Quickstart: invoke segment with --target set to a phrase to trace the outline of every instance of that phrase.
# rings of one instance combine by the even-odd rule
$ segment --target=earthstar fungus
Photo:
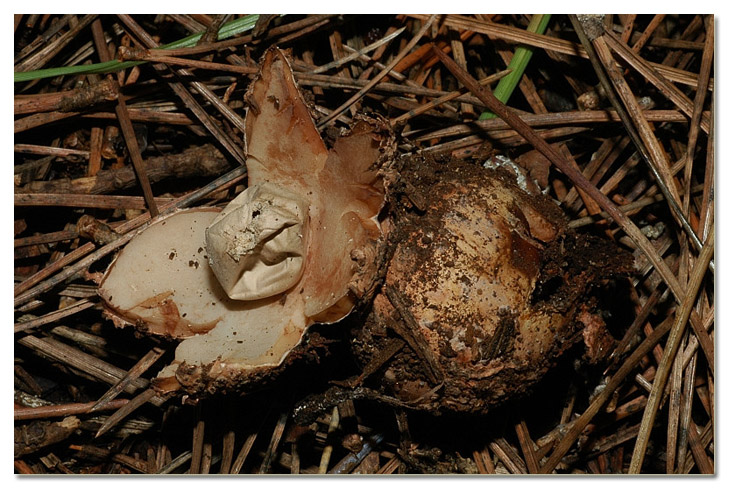
[[[239,387],[254,379],[265,377],[283,367],[290,353],[299,346],[306,330],[313,323],[337,322],[349,313],[363,296],[374,289],[383,240],[378,216],[386,198],[380,170],[394,154],[393,138],[381,120],[362,117],[328,149],[320,136],[297,87],[287,59],[279,49],[269,49],[262,60],[260,75],[251,85],[247,94],[246,137],[248,187],[224,209],[202,208],[181,211],[159,219],[131,241],[109,267],[99,287],[108,315],[119,324],[134,324],[139,330],[181,341],[176,350],[175,361],[160,372],[155,385],[162,391],[184,390],[195,394]]]

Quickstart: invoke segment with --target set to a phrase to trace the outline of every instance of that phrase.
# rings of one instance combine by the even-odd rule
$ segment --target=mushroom
[[[413,408],[430,411],[485,412],[511,398],[525,393],[546,373],[560,355],[579,340],[584,325],[605,326],[596,315],[592,294],[604,278],[621,276],[630,270],[632,260],[612,243],[568,232],[564,213],[547,197],[520,185],[516,168],[488,168],[458,160],[436,162],[429,158],[412,156],[403,158],[401,178],[407,182],[400,202],[426,203],[419,210],[393,206],[393,230],[389,239],[396,244],[381,292],[374,299],[372,311],[363,326],[355,329],[352,342],[355,354],[364,367],[364,385]]]
[[[174,361],[157,376],[157,387],[164,391],[183,389],[192,393],[236,387],[275,372],[301,342],[308,327],[314,323],[336,322],[345,316],[374,289],[384,248],[378,215],[384,203],[384,187],[380,170],[393,154],[393,139],[382,120],[362,117],[328,149],[319,134],[298,89],[286,56],[276,48],[268,50],[262,59],[260,76],[252,83],[247,94],[246,137],[248,187],[222,210],[211,208],[188,209],[159,219],[130,241],[107,270],[99,288],[109,316],[121,325],[133,324],[142,331],[179,340]]]

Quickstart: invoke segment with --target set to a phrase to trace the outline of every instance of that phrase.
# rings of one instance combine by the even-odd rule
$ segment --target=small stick
[[[14,206],[19,207],[37,207],[42,206],[89,208],[102,209],[146,209],[144,198],[139,196],[104,195],[90,194],[41,193],[40,193],[19,193],[14,195]],[[159,205],[171,203],[176,199],[172,198],[155,198],[155,202]]]
[[[155,389],[148,388],[124,405],[113,414],[106,419],[95,435],[96,439],[108,431],[142,405],[156,397]]]
[[[178,153],[148,158],[145,163],[148,176],[151,182],[157,182],[168,177],[185,178],[207,176],[216,176],[230,168],[230,162],[211,144],[206,143],[200,146],[190,147]],[[33,192],[47,194],[105,194],[117,192],[123,188],[131,188],[136,182],[135,172],[128,166],[118,169],[102,170],[93,177],[82,177],[74,179],[57,179],[49,181],[33,181],[15,191],[19,194]]]
[[[311,70],[311,73],[316,74],[323,73],[331,69],[336,68],[353,60],[363,56],[365,54],[376,49],[381,46],[386,45],[393,39],[402,33],[406,29],[403,27],[385,36],[381,39],[359,50],[353,50],[351,54],[335,60],[331,62]]]
[[[185,451],[169,463],[160,469],[156,474],[169,474],[184,464],[191,459],[192,455],[192,451]]]
[[[423,151],[428,152],[440,153],[455,152],[451,154],[456,157],[463,158],[479,148],[485,140],[481,137],[476,135],[456,140],[447,142],[424,148]],[[519,133],[509,130],[500,131],[488,132],[487,135],[489,139],[499,141],[501,146],[519,146],[528,143]],[[583,132],[588,131],[588,128],[582,127],[563,127],[536,131],[536,134],[545,141],[557,138],[562,138]],[[461,149],[461,156],[454,151]]]
[[[657,194],[655,195],[639,199],[631,203],[617,207],[618,209],[627,214],[638,210],[655,203],[663,201],[666,198],[661,194]],[[601,213],[591,216],[576,219],[570,222],[568,226],[571,228],[576,228],[588,225],[609,217],[608,213],[602,211]],[[691,189],[692,193],[696,193],[704,189],[702,185],[697,185]]]
[[[48,155],[58,157],[78,156],[88,160],[90,155],[89,151],[45,146],[28,144],[15,144],[13,150],[17,153],[44,155]]]
[[[258,431],[248,435],[239,453],[230,470],[230,474],[239,474],[245,462],[258,435]]]
[[[116,100],[118,93],[111,80],[105,79],[99,83],[90,85],[85,85],[81,88],[65,91],[41,94],[25,95],[16,95],[14,99],[14,114],[16,115],[55,111],[67,112],[84,110],[97,103]]]
[[[78,237],[78,232],[64,230],[62,231],[49,233],[14,239],[14,248],[22,247],[41,244],[54,243],[65,241],[72,240]]]
[[[213,463],[212,448],[212,443],[204,443],[203,445],[202,452],[200,468],[200,474],[206,475],[210,473],[210,468]]]
[[[94,125],[91,130],[90,139],[90,153],[87,174],[88,177],[93,177],[102,169],[102,164],[103,129]]]
[[[641,49],[644,46],[656,29],[661,23],[664,20],[665,14],[656,14],[652,19],[647,27],[636,42],[632,47],[632,51],[638,53]]]
[[[668,410],[666,436],[666,474],[673,474],[676,465],[677,447],[677,441],[679,428],[680,406],[680,401],[682,382],[682,374],[683,370],[681,365],[682,361],[681,356],[676,356],[671,371],[669,385],[667,388],[668,394],[668,399],[667,406]]]
[[[616,123],[622,121],[615,110],[599,110],[594,111],[578,111],[542,114],[520,114],[524,122],[532,127],[575,125],[582,125],[598,123]],[[415,141],[427,140],[435,138],[473,134],[478,131],[501,130],[511,128],[507,122],[498,118],[488,120],[476,121],[469,124],[457,124],[441,129],[426,131],[417,131],[405,132],[404,135]],[[648,122],[668,122],[685,123],[689,120],[681,112],[673,110],[652,110],[643,112]]]
[[[463,95],[468,91],[465,87],[456,91],[451,92],[406,113],[396,118],[391,119],[390,123],[394,126],[426,112],[434,108],[444,104]],[[477,82],[481,85],[489,85],[503,78],[509,74],[512,70],[506,69],[489,76]]]
[[[395,454],[378,470],[376,474],[392,474],[399,468],[401,463],[399,456]]]
[[[207,32],[206,26],[210,24],[210,18],[204,20],[200,17],[195,18],[190,15],[168,14],[170,18],[179,24],[190,33],[197,33],[204,31],[201,36],[201,40]],[[201,45],[199,41],[197,45]]]
[[[357,387],[367,378],[383,366],[396,353],[405,345],[405,341],[399,338],[391,338],[383,349],[374,356],[362,370],[362,373],[351,383],[350,387]]]
[[[92,307],[97,304],[88,299],[82,299],[69,306],[28,321],[16,323],[14,326],[14,333],[22,332],[57,321],[84,310]]]
[[[222,456],[220,470],[220,474],[229,474],[233,460],[233,454],[235,442],[235,431],[230,430],[225,433],[223,438],[222,449]]]
[[[219,30],[224,23],[227,22],[231,14],[218,14],[209,22],[207,22],[205,31],[198,41],[196,45],[202,45],[214,42],[217,40]],[[205,16],[202,15],[197,17],[202,21]],[[207,20],[206,16],[205,20]]]
[[[339,425],[339,420],[340,420],[338,408],[335,406],[332,411],[328,428],[327,437],[328,442],[323,451],[320,460],[318,471],[319,474],[326,474],[329,464],[333,449],[332,438],[333,438],[332,434],[336,431]]]
[[[299,454],[298,446],[296,441],[291,441],[291,455],[290,474],[297,475],[302,473],[301,468],[301,462]]]
[[[176,125],[190,126],[195,123],[186,115],[178,112],[172,112],[164,110],[137,108],[133,106],[128,106],[129,114],[131,119],[136,122],[151,123],[158,123]],[[89,112],[81,114],[80,117],[88,119],[116,119],[116,114],[110,112],[99,111],[95,112]]]
[[[585,176],[597,185],[602,174],[597,174],[600,166],[612,164],[629,143],[629,137],[615,137],[613,138],[607,138],[593,155],[588,163],[582,171]],[[578,196],[577,188],[572,187],[565,198],[561,200],[565,207],[578,211],[578,209],[572,205]]]
[[[539,462],[536,456],[534,448],[534,443],[530,437],[526,422],[523,418],[515,427],[515,428],[522,451],[525,457],[525,462],[527,467],[528,473],[533,474],[539,473]]]
[[[377,435],[371,436],[365,441],[361,450],[356,455],[350,454],[346,456],[327,473],[331,474],[350,474],[368,455],[372,453],[373,449],[384,440],[384,435],[379,433]]]
[[[125,97],[120,95],[117,101],[116,111],[118,119],[137,177],[143,192],[144,198],[151,216],[155,218],[159,213],[158,207],[155,201],[150,182],[147,174],[145,162],[142,158],[135,134],[125,101]]]
[[[686,369],[684,377],[684,386],[682,394],[682,405],[680,413],[680,427],[677,456],[677,473],[685,466],[687,455],[688,435],[691,431],[689,425],[692,420],[692,413],[693,395],[695,390],[697,357],[696,353],[691,356],[689,364],[684,369]]]
[[[35,407],[14,407],[14,420],[27,420],[57,417],[63,417],[71,415],[87,414],[91,412],[96,402],[89,402],[85,403],[73,403]],[[126,399],[117,399],[95,409],[95,411],[117,410],[130,401]]]
[[[490,448],[504,464],[512,474],[526,474],[527,469],[524,463],[514,450],[504,438],[499,438],[492,442],[488,443]]]
[[[586,456],[586,459],[597,457],[619,445],[624,443],[636,437],[638,431],[639,425],[637,424],[632,426],[619,428],[619,430],[596,441],[589,447],[590,451]],[[618,471],[621,468],[617,468]]]
[[[472,453],[472,458],[474,461],[477,467],[478,472],[481,474],[489,474],[489,473],[486,468],[486,465],[484,464],[482,455],[480,451],[474,450]]]
[[[80,452],[94,458],[109,458],[113,461],[120,463],[130,468],[145,474],[149,472],[147,467],[147,463],[138,459],[125,454],[114,453],[110,450],[88,444],[82,446],[74,445],[70,445],[69,448]]]
[[[625,19],[623,24],[624,29],[621,35],[622,42],[627,42],[630,40],[636,20],[637,14],[628,14]]]
[[[336,76],[317,74],[312,74],[305,72],[295,72],[294,74],[298,84],[308,86],[318,86],[326,88],[339,89],[351,89],[366,90],[371,81],[348,78],[340,78]],[[382,82],[370,88],[373,92],[379,92],[385,94],[394,94],[411,95],[431,97],[440,97],[451,94],[445,91],[432,89],[408,83],[400,84],[386,82]],[[459,95],[457,100],[482,105],[477,98],[466,95]]]
[[[195,427],[193,429],[191,466],[188,472],[190,474],[199,474],[200,472],[203,453],[205,426],[205,421],[202,417],[202,408],[200,404],[195,407],[196,419],[197,419]]]
[[[702,474],[713,474],[715,473],[713,460],[709,458],[705,452],[704,446],[699,435],[697,433],[698,430],[696,425],[690,421],[690,425],[688,433],[689,442],[695,462]]]
[[[263,474],[267,474],[270,470],[275,458],[278,446],[285,428],[288,416],[288,412],[284,409],[280,414],[277,420],[272,436],[260,467],[258,473]]]
[[[592,179],[592,174],[595,169],[595,163],[598,159],[591,161],[585,169],[581,170],[580,167],[567,146],[563,143],[558,143],[558,149],[563,155],[567,163],[580,172],[587,178]],[[574,187],[576,194],[579,195],[587,211],[590,215],[594,215],[600,213],[600,208],[596,202],[588,196],[584,190]],[[570,191],[566,197],[566,199],[571,197]],[[596,179],[591,181],[596,182]]]
[[[604,374],[614,370],[616,365],[622,357],[627,348],[631,342],[633,337],[638,333],[639,329],[643,326],[662,295],[662,290],[657,288],[652,291],[652,293],[646,301],[619,343],[618,343],[608,358],[612,360],[612,364],[604,370]]]
[[[326,18],[319,21],[308,26],[291,33],[278,39],[277,44],[283,45],[305,35],[315,31],[321,27],[325,26],[331,22],[331,18]]]
[[[192,68],[197,68],[205,70],[212,70],[228,72],[246,75],[256,74],[258,71],[258,67],[254,67],[227,64],[175,57],[163,55],[164,51],[158,52],[147,51],[144,54],[126,57],[125,60],[142,61],[147,61],[167,64],[168,65],[177,65]]]
[[[44,125],[59,121],[65,119],[70,118],[79,114],[78,112],[65,112],[53,111],[55,112],[41,113],[36,113],[31,115],[14,121],[14,133],[18,133]]]
[[[14,287],[14,291],[15,301],[14,305],[16,307],[34,296],[28,294],[24,295],[22,294],[37,284],[66,266],[75,260],[91,252],[97,247],[92,243],[87,243],[69,253],[33,275]]]
[[[394,322],[391,326],[403,339],[422,361],[426,368],[426,373],[433,384],[437,384],[443,380],[444,376],[439,365],[437,360],[418,342],[411,332],[416,332],[419,328],[418,324],[404,300],[401,293],[392,286],[385,288],[386,296],[393,307],[406,325],[405,329],[398,325],[398,322]]]
[[[715,196],[715,153],[714,149],[715,145],[715,129],[714,118],[711,118],[710,131],[708,136],[706,154],[704,185],[703,194],[701,203],[699,233],[705,241],[710,226],[714,220]],[[712,103],[712,112],[714,116],[714,100]]]
[[[706,24],[706,40],[701,61],[700,73],[698,82],[699,86],[695,96],[689,133],[685,160],[686,162],[684,175],[686,189],[691,185],[691,178],[695,152],[702,110],[705,101],[714,52],[714,17],[709,14]],[[685,198],[683,204],[683,211],[688,215],[690,199],[688,194],[685,194]]]
[[[463,44],[460,38],[459,34],[456,30],[450,29],[448,35],[452,51],[452,55],[456,62],[466,70],[467,68],[467,62]],[[476,116],[472,105],[466,103],[462,103],[460,109],[460,114],[466,118]]]
[[[94,405],[92,411],[95,411],[104,406],[113,400],[133,382],[155,363],[166,351],[159,347],[154,347],[133,366],[122,379],[114,385],[103,395],[99,399]]]

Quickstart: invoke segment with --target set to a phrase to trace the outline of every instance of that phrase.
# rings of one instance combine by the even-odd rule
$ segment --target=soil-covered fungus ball
[[[164,390],[183,389],[192,393],[235,387],[277,371],[286,362],[289,353],[299,345],[308,326],[316,322],[334,322],[346,316],[361,298],[374,290],[383,248],[382,231],[377,217],[386,198],[380,170],[393,155],[393,138],[380,119],[361,118],[328,149],[319,134],[296,85],[287,59],[279,49],[270,49],[262,59],[260,76],[252,83],[247,94],[246,137],[248,188],[224,209],[190,209],[157,220],[129,243],[107,270],[99,289],[110,316],[121,324],[133,324],[142,331],[182,340],[176,350],[175,361],[158,375],[157,387]]]
[[[547,372],[559,355],[578,341],[591,328],[587,345],[602,335],[595,330],[605,327],[593,308],[592,288],[604,279],[625,274],[631,269],[630,255],[621,253],[612,243],[567,232],[566,219],[558,206],[542,194],[525,191],[519,186],[513,169],[484,167],[460,161],[435,162],[424,157],[402,157],[401,180],[406,183],[394,195],[390,240],[396,244],[381,291],[374,299],[372,310],[362,327],[355,329],[352,344],[365,373],[373,373],[364,380],[365,387],[373,388],[413,408],[434,411],[482,412],[526,391]]]

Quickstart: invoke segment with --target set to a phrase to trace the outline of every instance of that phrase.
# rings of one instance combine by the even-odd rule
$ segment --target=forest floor
[[[563,15],[47,15],[15,15],[14,168],[14,365],[15,472],[20,474],[483,473],[627,474],[714,473],[715,416],[714,301],[714,19],[712,15],[610,15],[588,18]],[[104,316],[95,281],[119,249],[149,218],[180,207],[223,206],[245,187],[244,94],[257,72],[260,58],[271,45],[284,49],[319,130],[328,142],[360,114],[379,114],[393,125],[400,152],[478,162],[501,154],[528,168],[568,216],[570,228],[611,240],[635,257],[636,269],[626,283],[609,328],[617,339],[607,363],[597,367],[583,363],[580,352],[568,352],[530,393],[484,415],[432,414],[397,409],[372,399],[346,399],[302,424],[293,413],[337,381],[362,372],[349,351],[349,321],[312,327],[310,336],[326,347],[317,363],[303,363],[255,393],[206,397],[158,396],[150,381],[174,356],[175,344],[118,328]],[[500,116],[482,92],[492,93],[509,108]]]

